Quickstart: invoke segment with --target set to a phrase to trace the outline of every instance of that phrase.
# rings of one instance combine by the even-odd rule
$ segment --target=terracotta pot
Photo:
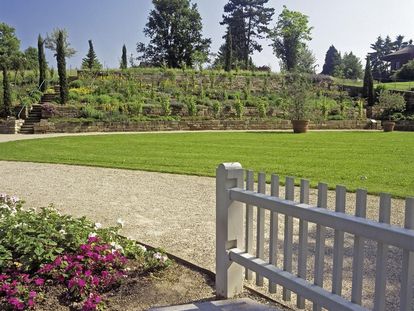
[[[308,129],[309,121],[307,120],[291,120],[294,133],[306,133]]]
[[[383,120],[382,125],[384,132],[391,132],[393,131],[395,126],[395,122],[389,121],[384,121]]]

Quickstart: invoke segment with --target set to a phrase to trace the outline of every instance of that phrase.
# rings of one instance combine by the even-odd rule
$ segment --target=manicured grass
[[[246,168],[269,173],[277,173],[282,176],[293,176],[310,179],[313,186],[320,181],[327,182],[331,188],[338,184],[346,185],[351,191],[357,188],[365,188],[371,193],[388,192],[396,196],[405,197],[414,195],[414,133],[395,132],[391,133],[373,132],[313,132],[302,135],[295,135],[290,133],[254,132],[235,133],[223,132],[212,133],[136,134],[68,137],[10,142],[0,144],[0,160],[44,162],[86,165],[210,176],[214,176],[216,167],[219,163],[238,161]]]
[[[378,83],[374,83],[374,87],[375,89],[378,85],[382,85],[388,90],[400,90],[409,91],[413,89],[414,87],[414,81],[409,81],[405,82],[396,82]],[[362,87],[363,85],[363,81],[352,80],[344,79],[336,79],[337,83],[348,86],[353,86]]]

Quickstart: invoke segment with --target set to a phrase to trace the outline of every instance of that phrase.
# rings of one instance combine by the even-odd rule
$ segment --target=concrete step
[[[148,309],[151,311],[198,311],[196,310],[205,311],[267,311],[279,311],[276,308],[254,302],[253,300],[246,298],[241,299],[231,300],[212,301],[175,306],[171,306],[158,308],[154,308]]]

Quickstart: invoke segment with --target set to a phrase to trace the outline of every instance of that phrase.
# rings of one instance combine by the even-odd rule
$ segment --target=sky
[[[44,36],[55,28],[67,28],[71,45],[76,49],[77,53],[67,61],[68,68],[79,68],[82,60],[88,50],[88,40],[92,38],[96,54],[105,68],[117,68],[121,57],[122,45],[126,45],[129,54],[135,52],[137,42],[148,42],[143,33],[152,5],[152,0],[0,0],[0,22],[4,22],[15,28],[23,50],[29,46],[37,46],[37,34]],[[278,16],[285,5],[291,10],[299,11],[309,16],[309,25],[313,27],[312,34],[313,39],[308,43],[316,57],[318,65],[317,72],[322,69],[327,48],[333,44],[342,54],[351,51],[363,60],[378,36],[390,35],[393,39],[400,33],[408,39],[414,39],[414,19],[411,14],[414,10],[414,0],[348,0],[269,0],[268,5],[276,9],[271,26],[275,25]],[[211,52],[216,52],[223,42],[224,27],[219,24],[222,19],[223,8],[227,0],[191,0],[198,4],[204,27],[204,36],[212,39]],[[263,51],[252,56],[256,65],[270,65],[274,71],[278,70],[279,61],[274,55],[269,41],[262,41]],[[56,67],[56,62],[51,51],[46,51],[49,65]]]

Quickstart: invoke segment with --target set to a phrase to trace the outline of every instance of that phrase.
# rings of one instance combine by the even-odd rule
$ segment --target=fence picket
[[[293,234],[293,217],[289,216],[285,216],[284,239],[284,254],[283,269],[288,272],[292,272],[292,256]],[[286,177],[285,188],[285,199],[292,201],[294,200],[294,177]],[[291,291],[283,287],[283,300],[287,301],[291,301]]]
[[[299,239],[298,262],[298,276],[303,279],[306,279],[306,273],[308,250],[308,222],[301,219],[299,221]],[[309,189],[310,185],[308,180],[301,179],[300,188],[300,203],[309,204]],[[305,308],[305,299],[297,295],[297,308]]]
[[[412,291],[414,280],[414,252],[404,250],[403,253],[402,276],[401,286],[400,305],[400,311],[410,310],[412,303],[413,295]],[[414,198],[406,198],[405,219],[405,228],[414,230]]]
[[[361,304],[362,300],[363,271],[364,249],[365,239],[359,236],[355,235],[354,240],[353,261],[352,268],[353,266],[352,287],[352,295],[351,301],[354,303]],[[363,218],[366,218],[367,192],[366,190],[358,189],[356,193],[356,207],[355,216]]]
[[[251,253],[253,252],[253,217],[254,207],[251,205],[246,204],[246,231],[245,246],[246,252]],[[249,190],[254,191],[254,172],[250,170],[249,169],[246,173],[246,189]],[[248,280],[252,280],[252,271],[246,268],[245,271],[245,278]]]
[[[314,284],[320,287],[323,287],[324,260],[325,254],[325,243],[326,227],[317,224],[316,229],[316,234],[315,257],[314,280]],[[318,183],[318,197],[317,206],[320,208],[327,208],[327,199],[328,185],[323,183]],[[313,311],[320,311],[321,307],[315,303],[313,305]]]
[[[333,265],[332,286],[332,293],[339,295],[341,295],[342,291],[342,275],[343,271],[344,243],[344,231],[335,230],[334,233]],[[346,192],[346,188],[342,186],[336,186],[336,197],[335,210],[336,212],[345,213]]]
[[[278,232],[278,213],[274,212],[271,212],[270,217],[270,223],[269,246],[269,263],[273,265],[277,266],[277,254]],[[279,176],[275,175],[271,175],[271,196],[275,197],[279,197]],[[277,287],[275,283],[269,281],[269,293],[276,293]]]
[[[388,251],[388,245],[383,243],[378,243],[377,247],[376,268],[375,292],[374,303],[374,310],[379,311],[385,311],[386,293],[386,263]],[[379,222],[390,224],[391,204],[391,196],[388,194],[380,194],[380,201]]]
[[[259,258],[264,259],[264,235],[265,213],[265,209],[257,207],[257,236],[256,257]],[[258,173],[258,192],[265,195],[266,185],[266,177],[265,173]],[[256,272],[256,286],[263,286],[263,277]]]

